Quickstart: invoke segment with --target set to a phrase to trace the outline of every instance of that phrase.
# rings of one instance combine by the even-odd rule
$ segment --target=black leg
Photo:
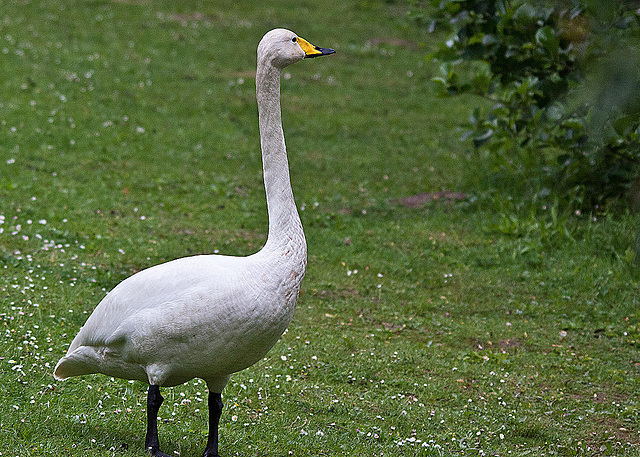
[[[145,449],[154,457],[171,457],[159,450],[159,444],[157,422],[158,411],[164,399],[160,393],[159,386],[151,384],[148,390],[147,407],[147,431],[145,441]]]
[[[208,397],[209,417],[209,434],[207,444],[204,452],[203,457],[219,457],[218,450],[218,428],[223,406],[221,394],[219,393],[210,392]]]

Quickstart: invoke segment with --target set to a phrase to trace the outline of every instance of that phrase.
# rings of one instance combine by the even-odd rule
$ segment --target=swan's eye
[[[291,41],[295,43],[296,41],[297,43],[297,37],[294,36],[291,40]]]

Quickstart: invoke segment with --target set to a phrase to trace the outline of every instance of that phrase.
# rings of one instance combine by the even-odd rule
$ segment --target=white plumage
[[[303,58],[331,54],[334,50],[315,47],[288,30],[276,29],[267,33],[259,43],[256,84],[264,178],[269,218],[269,233],[265,246],[256,254],[246,257],[205,255],[182,258],[146,269],[122,281],[101,301],[73,341],[67,353],[57,364],[53,375],[59,379],[93,373],[101,373],[120,378],[149,382],[147,438],[145,444],[152,455],[161,456],[155,423],[162,398],[158,387],[175,386],[197,377],[205,380],[210,390],[210,434],[204,456],[218,456],[217,426],[222,406],[220,395],[231,374],[248,367],[264,357],[285,330],[292,317],[306,267],[306,242],[291,190],[280,110],[280,74],[282,68]]]

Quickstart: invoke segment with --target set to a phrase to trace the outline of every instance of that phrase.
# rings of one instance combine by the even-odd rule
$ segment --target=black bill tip
[[[320,52],[319,54],[315,54],[307,55],[306,58],[312,58],[320,56],[328,55],[336,53],[337,52],[333,49],[329,48],[324,48],[316,46],[313,46],[315,50]]]

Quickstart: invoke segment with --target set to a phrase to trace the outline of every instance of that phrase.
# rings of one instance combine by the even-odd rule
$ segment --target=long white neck
[[[267,62],[258,60],[256,81],[259,118],[259,127],[261,143],[264,179],[269,219],[269,231],[265,250],[276,250],[287,256],[294,254],[303,257],[306,264],[306,243],[302,226],[296,207],[290,182],[288,163],[281,118],[280,97],[280,70]]]

